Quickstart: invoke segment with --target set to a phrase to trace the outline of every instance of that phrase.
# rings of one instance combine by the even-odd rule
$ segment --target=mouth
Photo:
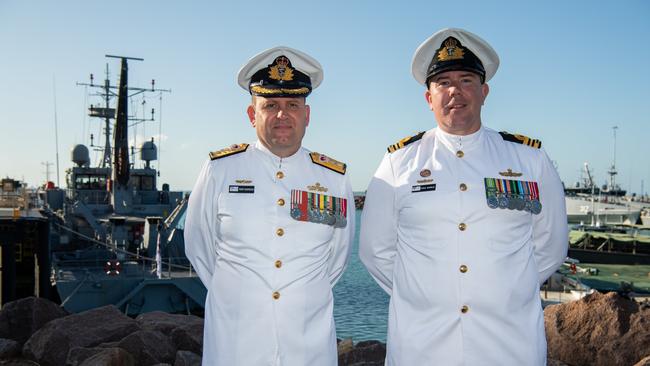
[[[453,103],[447,105],[447,109],[452,110],[457,110],[465,108],[467,105],[468,104],[460,103]]]

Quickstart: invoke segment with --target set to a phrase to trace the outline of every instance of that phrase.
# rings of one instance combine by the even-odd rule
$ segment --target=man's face
[[[295,153],[300,147],[306,128],[309,123],[310,109],[304,97],[289,97],[267,98],[255,96],[252,103],[247,110],[250,122],[255,129],[259,139],[271,152],[280,157],[286,157]]]
[[[433,112],[440,128],[447,133],[458,135],[467,135],[479,130],[481,124],[480,111],[489,90],[488,84],[481,84],[480,77],[475,73],[464,71],[448,71],[434,76],[429,82],[429,88],[425,93],[425,97],[430,108]]]

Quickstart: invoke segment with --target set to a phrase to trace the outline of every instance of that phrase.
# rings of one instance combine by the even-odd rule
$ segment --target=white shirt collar
[[[446,147],[450,150],[454,152],[461,150],[464,151],[468,151],[480,146],[481,141],[484,134],[484,128],[481,123],[480,129],[475,132],[471,134],[467,135],[456,135],[445,132],[438,126],[435,130],[435,135],[438,140]]]
[[[288,157],[281,158],[276,155],[272,152],[258,139],[252,146],[258,151],[259,151],[269,159],[273,164],[278,165],[282,163],[287,163],[297,160],[303,150],[303,147],[301,147],[292,155]]]

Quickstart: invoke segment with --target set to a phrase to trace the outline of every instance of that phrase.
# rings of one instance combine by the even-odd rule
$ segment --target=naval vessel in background
[[[183,225],[184,215],[187,205],[187,197],[181,191],[171,191],[168,184],[162,184],[159,190],[158,173],[151,163],[157,160],[157,148],[153,138],[137,148],[129,145],[129,128],[148,121],[154,121],[154,109],[150,118],[136,118],[129,115],[130,98],[140,94],[169,92],[169,90],[157,89],[153,80],[150,88],[136,88],[128,85],[128,62],[138,58],[106,55],[121,60],[119,85],[111,85],[108,73],[103,84],[95,85],[92,73],[89,83],[77,83],[98,91],[102,101],[101,106],[90,105],[89,115],[103,121],[104,141],[103,156],[96,166],[91,166],[88,146],[79,144],[72,149],[72,162],[76,165],[66,171],[66,189],[49,187],[44,194],[45,208],[44,213],[50,220],[51,281],[65,309],[74,313],[109,304],[115,305],[125,313],[131,315],[157,310],[168,312],[201,312],[204,306],[206,291],[184,254]],[[135,157],[139,152],[140,166],[136,168]]]

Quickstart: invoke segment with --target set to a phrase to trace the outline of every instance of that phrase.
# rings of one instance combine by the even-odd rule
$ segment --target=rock
[[[337,351],[339,356],[345,353],[347,353],[353,350],[354,346],[353,342],[351,338],[347,338],[347,339],[339,341],[337,344]]]
[[[0,338],[0,360],[4,360],[20,355],[21,351],[21,346],[16,340],[10,339]]]
[[[140,329],[135,321],[123,314],[114,305],[110,305],[90,310],[84,312],[53,320],[48,323],[35,333],[25,344],[23,348],[23,356],[36,361],[43,366],[56,366],[64,364],[70,349],[76,347],[93,347],[105,342],[117,341]]]
[[[0,338],[12,339],[18,342],[22,346],[31,336],[35,332],[48,322],[52,320],[66,316],[68,312],[58,305],[46,299],[33,297],[29,297],[16,300],[5,304],[0,312]]]
[[[173,366],[201,366],[202,357],[190,351],[181,351],[176,352],[176,358]]]
[[[177,350],[182,350],[189,351],[202,356],[203,342],[203,323],[194,323],[179,327],[173,330],[171,334],[171,338]]]
[[[163,362],[169,363],[174,361],[176,353],[176,348],[167,335],[157,331],[146,330],[142,330],[133,333],[122,339],[118,344],[119,347],[124,349],[134,356],[137,365],[150,365]]]
[[[340,366],[377,366],[384,365],[384,362],[386,354],[386,347],[384,343],[377,341],[365,341],[359,342],[351,348],[348,346],[351,341],[344,340],[339,345],[338,362]],[[344,344],[345,341],[348,344]]]
[[[634,365],[635,366],[650,366],[650,355],[646,357],[645,357]]]
[[[133,356],[128,352],[121,348],[105,348],[100,352],[86,359],[80,366],[132,366],[139,365],[135,361]]]
[[[87,359],[101,352],[105,349],[111,347],[104,347],[102,344],[98,347],[92,347],[88,348],[84,347],[74,347],[69,350],[66,361],[65,366],[78,366],[84,362]]]
[[[558,360],[552,359],[548,358],[550,359],[547,359],[547,366],[570,366],[565,363]]]
[[[596,292],[580,300],[569,303],[549,306],[545,309],[544,314],[549,358],[561,361],[570,365],[632,365],[639,360],[650,354],[650,309],[646,308],[642,309],[637,302],[622,297],[614,293],[602,294]]]
[[[203,319],[199,317],[192,315],[171,314],[158,311],[141,314],[135,319],[141,329],[146,330],[160,331],[165,334],[170,334],[174,329],[189,325],[198,325],[203,326]]]
[[[10,360],[0,360],[0,366],[39,366],[39,364],[33,361],[24,359],[12,359]]]

